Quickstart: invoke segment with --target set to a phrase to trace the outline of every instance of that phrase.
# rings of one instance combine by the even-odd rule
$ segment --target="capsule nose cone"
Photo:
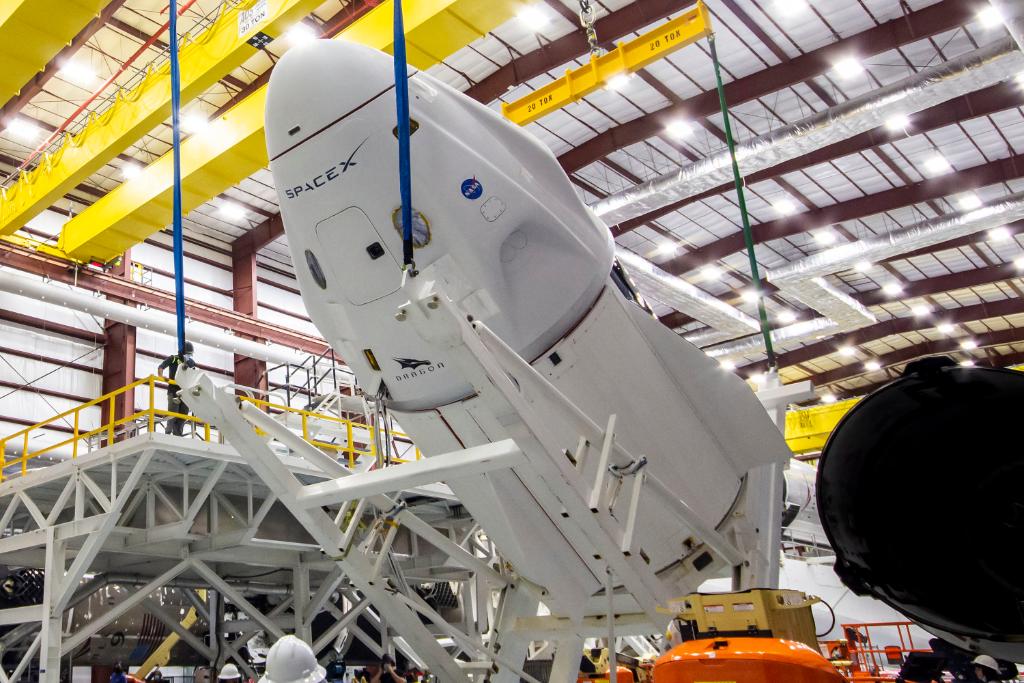
[[[270,78],[266,107],[266,136],[269,155],[272,159],[305,137],[354,111],[393,86],[393,64],[391,56],[378,50],[345,40],[314,40],[289,50],[277,64]]]

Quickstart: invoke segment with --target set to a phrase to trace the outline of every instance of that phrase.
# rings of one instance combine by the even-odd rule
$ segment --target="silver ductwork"
[[[890,117],[918,112],[954,98],[992,85],[1024,71],[1024,56],[1011,39],[1005,39],[941,64],[927,68],[905,79],[848,101],[737,146],[737,157],[744,175],[759,171],[883,125]],[[592,205],[592,210],[609,225],[614,225],[732,181],[731,161],[727,149],[707,158],[609,196]]]
[[[850,269],[860,260],[876,262],[891,258],[907,252],[931,246],[963,236],[1004,225],[1024,218],[1024,192],[1018,192],[970,211],[962,211],[937,217],[876,237],[868,238],[826,249],[768,272],[766,278],[781,288],[797,283]]]
[[[802,321],[772,330],[771,337],[774,345],[817,340],[840,331],[839,325],[823,316],[806,321]],[[723,359],[745,355],[764,351],[764,340],[762,335],[758,334],[741,339],[702,349],[711,357]]]
[[[875,322],[876,318],[861,304],[826,281],[825,277],[852,268],[860,260],[876,262],[892,258],[911,251],[940,244],[959,237],[998,227],[1024,218],[1024,192],[1012,194],[973,210],[957,212],[921,222],[885,235],[833,247],[768,272],[765,278],[778,287],[783,294],[799,300],[825,316],[774,330],[771,337],[776,344],[811,341],[821,337],[853,330]],[[722,358],[732,357],[764,351],[763,341],[759,334],[703,349],[711,356]]]
[[[39,279],[14,274],[9,271],[0,270],[0,291],[23,296],[102,318],[113,320],[174,338],[176,334],[176,318],[172,314],[154,310],[146,310],[108,300],[82,290],[55,285]],[[228,334],[223,331],[196,325],[188,325],[188,338],[202,344],[243,356],[278,364],[297,364],[302,362],[304,356],[298,352],[281,347],[274,347]]]
[[[644,297],[671,307],[731,336],[745,335],[760,329],[758,321],[739,310],[680,278],[665,271],[643,258],[621,247],[616,247],[616,256],[628,271],[630,276],[640,289]]]

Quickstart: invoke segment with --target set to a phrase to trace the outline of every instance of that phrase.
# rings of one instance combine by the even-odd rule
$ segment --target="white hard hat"
[[[996,673],[1001,673],[1001,668],[997,661],[991,656],[982,654],[977,656],[971,663],[977,666],[981,666],[987,668]]]
[[[241,678],[241,674],[236,665],[232,663],[228,663],[223,666],[218,675],[218,680],[235,680]]]
[[[266,672],[260,679],[259,683],[319,683],[326,678],[326,670],[317,661],[312,649],[308,644],[293,635],[286,635],[277,641],[270,649],[266,658]]]

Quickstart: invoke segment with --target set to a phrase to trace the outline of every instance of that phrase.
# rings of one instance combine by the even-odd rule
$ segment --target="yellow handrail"
[[[101,435],[100,446],[114,443],[122,426],[131,425],[140,433],[156,431],[158,419],[180,419],[193,424],[197,434],[205,441],[211,441],[211,426],[195,416],[173,412],[156,406],[156,384],[173,384],[173,380],[150,375],[87,402],[64,411],[0,439],[0,483],[9,476],[5,469],[12,465],[20,465],[19,471],[23,475],[27,473],[29,461],[66,446],[71,445],[71,458],[77,458],[80,450],[79,442]],[[247,396],[240,396],[239,400],[246,401],[265,411],[286,414],[285,422],[290,415],[298,415],[301,424],[302,438],[315,447],[336,453],[339,459],[346,456],[350,467],[362,456],[376,457],[374,426],[342,418],[306,410]],[[148,405],[120,418],[115,417],[118,397],[145,385]],[[53,430],[60,421],[68,422],[69,417],[72,422],[68,438],[31,450],[29,442],[43,430]],[[344,443],[335,443],[313,438],[310,432],[310,424],[326,423],[335,427],[345,438]],[[82,432],[82,413],[86,410],[104,406],[108,406],[108,417],[96,427]],[[21,442],[21,454],[8,460],[6,448],[8,444]],[[392,436],[407,441],[409,436],[399,432],[391,432]],[[421,457],[420,449],[414,448],[415,460]],[[400,463],[408,459],[394,459]]]

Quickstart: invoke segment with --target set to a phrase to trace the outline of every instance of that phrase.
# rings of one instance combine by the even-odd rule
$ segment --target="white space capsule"
[[[604,424],[610,414],[617,414],[616,438],[631,452],[648,456],[651,470],[711,527],[727,528],[750,468],[785,460],[788,452],[778,431],[748,387],[653,318],[614,265],[610,232],[584,205],[550,151],[527,132],[428,75],[414,70],[410,78],[413,206],[418,213],[416,262],[424,277],[443,282],[443,291],[463,310],[482,321],[598,424]],[[427,457],[508,437],[479,417],[472,389],[442,349],[397,320],[394,313],[409,298],[401,287],[402,240],[396,227],[399,198],[392,57],[381,52],[341,40],[315,42],[290,50],[276,66],[269,87],[266,130],[272,170],[302,294],[313,321],[352,369],[368,394],[386,385],[391,411]],[[517,569],[566,596],[587,597],[601,588],[603,572],[590,557],[578,557],[558,535],[557,524],[529,510],[525,494],[511,481],[489,490],[454,490]],[[654,569],[672,576],[672,589],[691,590],[722,565],[694,550],[691,531],[671,523],[651,499],[641,509],[640,547]],[[575,446],[579,434],[564,433],[567,448]]]

